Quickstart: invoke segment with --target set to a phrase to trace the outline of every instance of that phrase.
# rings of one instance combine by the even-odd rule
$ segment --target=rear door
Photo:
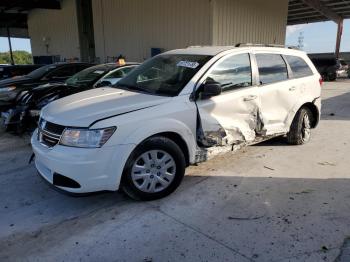
[[[284,55],[285,60],[288,64],[291,70],[291,77],[294,82],[294,86],[299,90],[297,90],[300,96],[308,96],[311,90],[312,92],[315,87],[315,78],[315,77],[313,72],[309,66],[302,57],[290,55]],[[317,79],[316,83],[318,83]]]
[[[220,59],[204,76],[200,82],[197,92],[197,98],[196,102],[198,110],[197,132],[198,144],[203,147],[222,146],[231,145],[244,142],[249,142],[255,140],[256,131],[259,127],[258,115],[259,101],[257,86],[255,84],[251,63],[251,59],[248,53],[232,55]],[[209,98],[202,98],[201,93],[203,84],[208,81],[220,82],[222,89],[222,93],[217,96]]]
[[[286,124],[290,112],[298,101],[300,95],[300,91],[294,81],[291,80],[291,72],[282,55],[275,53],[256,53],[255,55],[257,68],[259,75],[259,93],[261,104],[261,114],[263,125],[262,135],[271,135],[288,132]]]

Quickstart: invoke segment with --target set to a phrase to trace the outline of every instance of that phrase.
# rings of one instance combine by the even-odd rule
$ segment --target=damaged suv
[[[34,132],[31,141],[35,157],[35,165],[40,175],[56,187],[74,193],[80,193],[107,190],[115,191],[120,188],[130,196],[136,199],[149,200],[163,197],[174,191],[179,185],[184,175],[186,166],[206,160],[217,153],[230,151],[239,146],[252,144],[276,136],[285,135],[289,143],[295,145],[304,144],[310,140],[310,130],[316,127],[320,117],[321,97],[321,82],[319,74],[306,54],[298,50],[284,48],[240,45],[236,47],[194,47],[170,51],[149,59],[112,87],[95,89],[77,94],[52,102],[42,110],[38,129]]]

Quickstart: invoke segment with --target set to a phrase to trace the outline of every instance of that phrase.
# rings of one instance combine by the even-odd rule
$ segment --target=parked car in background
[[[338,65],[337,74],[337,78],[347,78],[348,76],[349,66],[346,61],[342,59],[338,59],[339,64]]]
[[[324,56],[318,55],[316,56],[312,55],[308,55],[322,77],[324,81],[335,81],[337,77],[337,71],[338,71],[340,67],[340,63],[336,58],[335,56],[328,56],[330,55]]]
[[[44,179],[60,189],[75,193],[122,189],[130,196],[136,199],[149,200],[163,197],[174,191],[180,184],[184,175],[186,166],[206,160],[216,154],[233,150],[235,146],[252,144],[275,136],[286,135],[288,143],[295,145],[307,143],[310,139],[311,129],[316,127],[320,117],[321,95],[321,82],[320,75],[306,54],[302,51],[284,48],[243,46],[238,48],[228,47],[198,47],[169,51],[151,58],[132,71],[113,87],[98,88],[73,95],[54,101],[42,109],[38,128],[33,134],[31,140],[37,170]]]
[[[139,65],[139,63],[126,63],[126,64],[122,66],[118,66],[118,67],[112,70],[106,74],[96,82],[95,87],[108,86],[112,86],[116,84],[117,84],[117,82],[127,75],[130,71]]]
[[[6,110],[13,106],[17,96],[20,92],[25,90],[29,90],[34,87],[44,84],[49,83],[61,83],[71,76],[84,69],[88,67],[92,66],[92,64],[86,63],[58,63],[44,66],[39,68],[24,76],[13,78],[7,79],[0,81],[0,111]]]
[[[60,98],[96,87],[107,86],[114,84],[132,70],[139,65],[136,63],[128,63],[121,65],[114,63],[93,66],[83,70],[67,79],[65,83],[54,83],[42,85],[28,90],[22,91],[18,96],[14,107],[5,112],[2,112],[3,124],[6,130],[13,130],[20,133],[28,129],[33,129],[37,126],[37,122],[41,109],[49,103]]]
[[[0,80],[15,77],[26,75],[35,70],[43,66],[44,65],[36,65],[32,64],[34,65],[0,65]]]

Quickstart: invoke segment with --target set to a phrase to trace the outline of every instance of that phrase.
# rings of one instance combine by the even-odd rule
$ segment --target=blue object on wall
[[[153,57],[157,55],[162,53],[163,51],[163,49],[161,48],[151,48],[151,57]]]

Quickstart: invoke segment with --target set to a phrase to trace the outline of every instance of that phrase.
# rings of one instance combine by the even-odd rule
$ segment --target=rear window
[[[286,65],[281,55],[277,54],[256,54],[256,58],[259,72],[260,84],[265,85],[263,84],[268,84],[286,80],[288,79],[288,74]]]
[[[298,78],[313,75],[313,73],[312,71],[306,62],[300,57],[299,57],[287,55],[285,57],[293,73],[293,77]]]

